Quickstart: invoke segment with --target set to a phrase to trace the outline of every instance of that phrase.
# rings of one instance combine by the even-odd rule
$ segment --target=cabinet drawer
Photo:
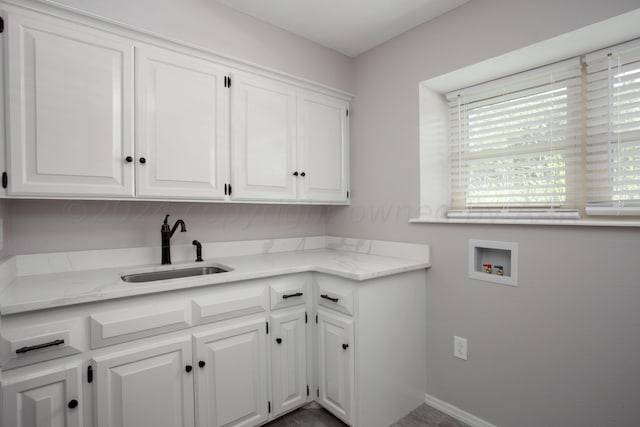
[[[124,310],[111,311],[92,315],[90,319],[91,339],[91,348],[97,348],[138,339],[187,328],[191,326],[187,319],[187,311],[185,306],[164,307],[160,308],[156,307],[151,308],[143,306],[138,309],[131,308]]]
[[[304,304],[307,300],[309,291],[310,276],[306,275],[295,275],[279,278],[270,285],[271,309],[277,309]]]
[[[267,286],[260,285],[252,287],[243,287],[236,289],[232,289],[218,290],[208,295],[192,299],[192,312],[194,325],[199,325],[266,311],[268,307],[268,299]]]
[[[353,287],[340,282],[338,279],[328,276],[322,276],[317,283],[317,292],[316,294],[317,304],[346,314],[353,315],[354,313],[354,291]]]
[[[78,318],[59,322],[39,324],[22,327],[4,327],[0,341],[0,361],[2,369],[6,370],[30,364],[81,353],[83,349],[82,319]]]

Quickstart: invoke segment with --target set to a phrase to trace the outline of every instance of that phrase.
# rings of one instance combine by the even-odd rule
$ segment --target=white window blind
[[[640,41],[637,40],[586,55],[587,75],[587,201],[586,213],[590,215],[640,215]]]
[[[575,209],[578,205],[580,189],[579,178],[582,161],[582,67],[579,57],[566,61],[447,94],[450,117],[450,180],[451,210],[484,212],[514,210],[525,210],[540,216],[540,210]],[[449,216],[457,216],[453,211]]]

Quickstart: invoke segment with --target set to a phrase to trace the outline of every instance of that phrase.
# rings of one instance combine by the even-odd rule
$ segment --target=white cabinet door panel
[[[233,187],[232,198],[238,200],[296,200],[295,164],[296,134],[296,91],[294,87],[266,79],[240,74],[234,74],[232,82],[232,114],[231,119],[232,127]]]
[[[271,336],[272,354],[271,362],[272,368],[272,391],[273,405],[272,416],[276,416],[306,402],[306,388],[307,384],[306,371],[306,349],[305,312],[304,308],[275,313],[271,317],[271,324],[273,331]]]
[[[299,169],[304,172],[306,176],[300,178],[300,199],[314,201],[323,201],[338,202],[347,200],[347,144],[348,138],[347,113],[348,103],[335,98],[309,92],[301,92],[299,98],[298,128],[300,144],[298,159]]]
[[[136,48],[136,71],[137,163],[138,195],[152,197],[224,199],[224,184],[228,182],[229,168],[226,107],[228,102],[227,90],[224,86],[224,70],[212,62],[167,50],[146,46]],[[145,158],[145,163],[140,163],[140,158]]]
[[[354,385],[353,320],[348,318],[327,312],[323,310],[318,310],[319,383],[320,387],[320,403],[328,410],[347,423],[351,423]]]
[[[184,367],[192,365],[191,338],[186,337],[107,356],[95,358],[96,378],[95,408],[97,427],[194,427],[193,371],[187,373]]]
[[[266,335],[266,318],[261,318],[256,320],[240,323],[195,335],[195,345],[198,362],[205,362],[203,367],[197,367],[196,387],[198,422],[198,427],[243,427],[261,424],[268,419],[268,397]]]
[[[80,376],[80,366],[50,372],[13,382],[2,381],[2,409],[1,414],[2,426],[9,427],[82,427],[81,374]],[[75,401],[75,406],[71,401]]]
[[[38,20],[11,14],[8,19],[8,68],[9,130],[8,134],[10,194],[133,196],[133,165],[126,162],[125,157],[133,154],[133,117],[132,104],[133,47],[132,42],[82,26],[69,24],[52,18]]]

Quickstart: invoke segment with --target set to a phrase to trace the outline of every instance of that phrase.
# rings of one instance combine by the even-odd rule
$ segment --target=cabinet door
[[[354,386],[353,320],[342,316],[319,310],[318,315],[318,328],[319,372],[320,404],[339,418],[348,423],[352,422],[352,407],[354,400],[353,394]]]
[[[224,86],[224,70],[209,61],[163,49],[145,46],[136,48],[136,78],[137,162],[136,167],[138,196],[198,199],[224,199],[224,184],[229,182],[228,170],[229,166],[227,128],[228,91]]]
[[[306,402],[306,389],[307,385],[306,370],[306,344],[305,321],[305,311],[303,307],[298,309],[279,312],[271,316],[271,325],[272,329],[271,340],[271,349],[272,396],[273,400],[272,416],[276,416]]]
[[[260,424],[268,419],[267,363],[266,344],[266,318],[239,323],[194,335],[198,364],[196,381],[198,427],[239,426],[252,426]]]
[[[13,195],[108,196],[133,196],[133,165],[124,159],[133,155],[133,47],[131,42],[103,32],[49,17],[33,18],[12,13],[8,18],[7,52],[9,113],[8,138],[9,193]]]
[[[186,337],[115,354],[94,358],[96,374],[95,403],[96,427],[193,427],[194,421],[193,371],[186,366],[192,366],[191,337]]]
[[[82,425],[81,381],[80,366],[55,371],[51,371],[15,382],[2,382],[2,425],[6,427],[78,427]]]
[[[296,92],[294,87],[254,76],[235,74],[232,79],[231,94],[232,110],[231,108],[233,180],[232,198],[236,200],[296,200],[295,158],[296,132]]]
[[[299,179],[300,190],[299,199],[312,201],[331,202],[347,202],[348,158],[348,126],[347,113],[348,103],[342,100],[319,94],[308,92],[301,92],[299,96],[298,129],[299,144],[298,161],[300,172],[304,172],[304,176]]]

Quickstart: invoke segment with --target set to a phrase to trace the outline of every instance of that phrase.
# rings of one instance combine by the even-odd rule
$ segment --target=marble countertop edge
[[[429,247],[425,245],[405,246],[391,242],[360,241],[353,239],[328,238],[325,248],[321,248],[316,237],[311,246],[291,239],[286,242],[264,244],[253,242],[254,249],[259,246],[282,249],[293,248],[289,251],[261,251],[253,254],[205,259],[205,264],[215,263],[230,267],[231,271],[224,273],[143,283],[126,283],[120,279],[120,275],[162,269],[185,268],[204,264],[191,261],[177,262],[171,266],[160,266],[156,264],[115,266],[103,269],[63,271],[14,277],[8,285],[0,286],[0,312],[5,315],[150,294],[299,273],[312,272],[327,274],[359,282],[430,267]],[[3,282],[18,270],[15,260],[8,259],[0,263],[0,278]]]

